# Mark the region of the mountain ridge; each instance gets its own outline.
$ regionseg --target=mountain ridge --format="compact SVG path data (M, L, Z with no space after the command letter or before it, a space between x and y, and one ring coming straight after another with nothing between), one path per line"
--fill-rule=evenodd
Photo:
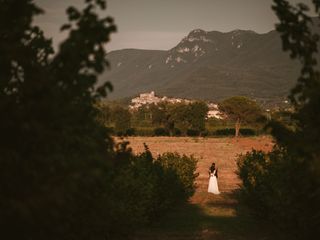
M108 54L108 58L111 65L111 71L107 71L99 80L103 81L108 80L114 85L115 91L109 97L113 99L134 96L142 92L155 91L159 94L185 98L191 98L211 100L219 100L236 95L243 95L263 100L278 98L284 99L294 85L299 74L299 66L297 62L291 60L288 53L283 52L279 33L273 30L263 34L248 30L234 30L229 32L207 31L200 29L194 29L175 46L168 50L125 49L113 51Z

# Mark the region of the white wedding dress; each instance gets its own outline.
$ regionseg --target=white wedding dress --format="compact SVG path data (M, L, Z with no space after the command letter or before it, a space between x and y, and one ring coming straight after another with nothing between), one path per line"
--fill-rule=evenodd
M218 194L220 194L218 187L217 178L215 175L216 171L215 169L214 172L210 174L210 176L208 190L209 193Z

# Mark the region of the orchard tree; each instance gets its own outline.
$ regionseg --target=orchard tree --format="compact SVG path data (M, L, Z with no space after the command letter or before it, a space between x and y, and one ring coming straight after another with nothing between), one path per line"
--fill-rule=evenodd
M289 97L295 109L292 119L295 123L295 129L289 129L278 123L272 123L273 134L277 140L277 144L287 150L294 161L290 163L292 166L292 175L296 169L301 170L304 180L297 188L297 192L295 198L301 197L300 208L304 209L303 214L297 216L300 220L300 224L298 230L303 234L302 238L309 238L320 234L319 226L320 222L320 212L319 208L320 194L320 150L319 146L320 140L320 82L319 59L320 0L313 0L313 11L317 13L317 17L310 17L310 9L306 4L301 3L294 6L285 0L274 0L274 4L273 9L281 22L276 27L278 32L280 32L284 50L290 52L291 58L296 59L301 63L301 72L296 86L293 88Z
M67 32L68 38L61 43L58 51L54 55L51 42L38 27L32 24L33 17L43 12L32 0L0 0L0 109L1 113L0 124L0 215L1 237L10 239L102 239L111 228L110 210L106 196L108 191L108 174L112 156L113 142L107 134L106 128L96 120L98 112L95 105L100 98L105 97L111 86L108 82L100 87L96 86L98 76L108 65L106 58L105 44L110 40L110 34L116 30L111 17L99 18L97 11L106 9L105 0L86 0L83 11L71 6L66 10L69 22L60 29Z
M105 45L109 40L110 34L116 30L111 17L100 18L106 6L104 0L84 0L85 6L83 11L71 6L67 10L69 22L61 28L68 33L68 38L61 44L57 53L53 54L50 40L46 39L40 29L32 25L33 16L42 12L31 0L0 0L0 170L0 227L2 239L51 240L78 240L125 239L132 238L132 231L154 220L160 215L182 201L186 201L182 182L173 169L166 169L154 161L152 155L147 151L136 157L125 143L115 144L100 119L97 105L111 88L109 82L97 88L97 78L108 65L106 59Z
M280 20L276 27L282 39L283 50L289 52L292 59L298 60L301 65L301 72L296 85L292 90L289 97L294 108L293 113L289 113L291 122L290 127L282 122L272 121L269 126L276 141L273 151L269 153L253 152L247 154L243 161L239 161L240 175L242 179L245 197L258 214L278 225L290 235L286 239L310 239L320 235L320 210L319 206L320 198L320 150L319 146L320 140L320 83L319 60L319 34L320 0L313 0L313 10L318 16L311 18L310 9L304 2L293 6L288 0L274 0L273 9Z
M283 49L290 52L291 58L299 60L301 64L301 73L296 86L291 92L289 97L295 109L295 114L291 115L297 126L294 132L287 132L291 137L281 134L274 133L279 142L287 146L291 146L293 150L303 148L305 152L313 152L320 156L320 150L317 143L320 141L320 110L319 106L320 100L320 92L319 53L318 49L319 43L319 35L315 32L319 32L319 28L320 19L315 17L311 18L308 14L309 8L306 4L301 3L296 6L292 6L288 1L282 0L274 0L275 4L273 8L280 21L276 28L280 32L283 44ZM313 0L315 10L319 16L320 0Z
M224 113L225 113L230 120L235 121L235 137L238 137L239 135L241 124L247 124L254 123L254 124L262 120L263 116L263 114L262 110L258 104L254 101L246 97L240 96L236 96L227 99L223 101L219 104L219 109Z

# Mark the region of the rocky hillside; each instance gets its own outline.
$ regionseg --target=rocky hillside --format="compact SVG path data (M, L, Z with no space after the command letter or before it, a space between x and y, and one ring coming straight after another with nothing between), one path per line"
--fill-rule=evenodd
M192 30L176 47L166 51L127 49L110 52L108 58L111 64L111 70L107 72L101 77L101 81L110 80L114 86L114 92L109 97L114 99L133 96L139 93L153 90L160 95L198 99L219 100L236 95L243 95L253 97L261 100L280 99L286 96L296 81L299 71L299 65L291 60L287 53L283 53L279 34L274 31L264 34L259 34L252 31L237 30L225 33L215 31L207 32L200 29Z

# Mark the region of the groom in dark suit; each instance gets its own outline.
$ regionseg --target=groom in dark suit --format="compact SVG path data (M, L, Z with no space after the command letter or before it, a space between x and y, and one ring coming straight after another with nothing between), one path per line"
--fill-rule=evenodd
M216 170L215 173L216 178L218 178L218 169L215 168L215 163L213 162L209 169L209 175L215 171L213 170Z

